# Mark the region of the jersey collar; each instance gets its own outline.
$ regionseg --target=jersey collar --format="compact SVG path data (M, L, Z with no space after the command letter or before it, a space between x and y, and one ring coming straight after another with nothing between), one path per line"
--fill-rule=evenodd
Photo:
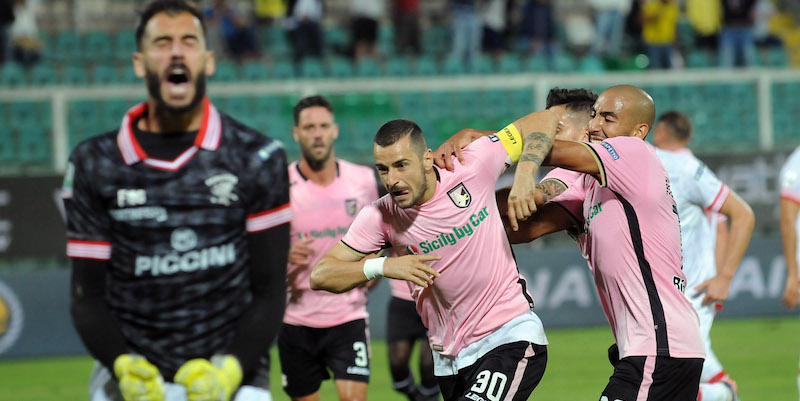
M131 165L141 161L149 166L165 170L174 171L183 166L200 149L215 151L219 146L222 129L221 118L217 109L211 103L207 96L203 101L203 117L201 126L195 139L194 145L182 153L173 160L164 160L149 157L140 145L133 134L132 126L133 122L147 111L147 103L143 102L130 109L123 118L117 137L118 147L126 164Z

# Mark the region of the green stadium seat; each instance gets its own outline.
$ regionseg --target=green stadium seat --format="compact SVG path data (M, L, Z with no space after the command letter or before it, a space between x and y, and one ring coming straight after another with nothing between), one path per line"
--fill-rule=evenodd
M554 56L553 64L554 72L561 73L570 73L576 71L577 63L573 57L569 53L563 52L557 52Z
M255 61L248 61L243 65L242 70L242 78L244 81L251 82L265 81L268 79L267 66L261 62Z
M223 103L223 112L224 112L239 120L244 120L250 118L254 114L253 110L253 106L250 98L246 96L232 96L225 99Z
M451 106L452 112L455 116L465 118L472 117L481 114L483 92L471 90L466 91L454 91L453 96L454 104Z
M123 100L113 99L102 102L102 112L100 124L103 128L103 130L111 130L119 126L126 112L138 102L135 100Z
M487 117L492 117L501 116L509 112L512 107L511 102L510 95L507 91L499 90L488 90L481 98L482 104L480 108L481 112L480 114ZM479 127L475 127L473 128L494 129L498 129L495 127L489 128Z
M325 72L322 64L319 59L313 58L306 58L302 60L300 67L300 76L305 79L319 79L324 78Z
M498 64L497 72L501 74L513 74L520 73L523 69L521 61L519 55L514 53L505 53L501 58Z
M422 93L416 92L407 92L399 92L396 97L397 111L401 118L408 118L413 120L419 118L424 115L427 115L427 111L425 107L425 97Z
M86 34L84 38L84 54L87 59L99 62L110 62L114 56L112 49L112 41L110 36L106 32L100 31L93 31Z
M0 71L0 87L7 88L17 88L26 86L27 82L25 72L22 67L15 63L4 63Z
M291 47L283 29L277 25L273 25L262 32L261 41L264 52L277 58L285 57L291 53Z
M486 56L477 56L469 65L468 71L473 74L477 74L486 75L493 74L494 70L491 59Z
M100 121L100 117L101 105L96 100L76 100L69 103L67 117L68 134L70 149L85 139L98 134L102 133L104 129Z
M47 128L43 127L32 127L23 131L18 131L18 144L19 158L22 163L41 165L50 163L51 156L49 138Z
M356 63L356 75L363 78L370 77L378 77L384 75L380 65L375 59L368 58L360 60Z
M395 57L386 62L386 75L394 77L403 77L411 75L410 67L407 59L400 57Z
M120 63L126 63L130 64L133 53L137 51L137 45L135 35L135 31L131 30L120 30L115 34L113 51L115 60Z
M605 67L602 60L598 57L591 55L587 55L579 60L577 70L582 73L600 73L604 71Z
M432 92L427 94L426 101L427 114L432 118L436 119L443 118L450 115L452 111L452 107L453 99L450 93L446 92Z
M436 62L433 57L428 55L420 56L413 62L412 71L414 75L419 76L433 76L439 74L439 70Z
M80 37L76 32L70 31L60 31L54 39L52 49L52 55L54 59L60 62L64 62L80 60L84 60Z
M770 47L764 51L762 65L769 67L784 67L788 66L788 58L785 49L782 47Z
M16 138L9 126L4 125L0 125L0 165L11 165L18 162L18 151L16 145Z
M335 51L345 49L350 45L350 35L344 27L336 25L325 28L323 37L324 45L327 50L335 52Z
M707 51L698 49L690 52L687 57L687 67L692 68L709 68L714 66L711 55Z
M91 74L91 83L95 85L111 85L118 84L120 81L119 75L116 67L104 64L100 64L95 66Z
M333 57L328 61L327 72L326 76L333 78L342 79L346 79L354 77L354 72L352 64L350 60L346 58L342 57Z
M294 79L295 75L294 68L291 62L283 61L276 61L271 67L268 71L268 75L269 79L274 80L289 80Z
M139 84L142 82L142 78L140 78L136 75L132 65L130 64L123 66L120 75L120 84Z
M88 75L86 67L82 66L74 65L68 65L62 69L62 77L61 82L63 85L78 86L87 86L89 82Z
M524 67L525 71L530 72L547 72L548 68L547 59L542 55L534 54L529 57L524 63Z
M49 103L30 101L15 101L10 104L9 111L9 118L8 122L11 127L15 129L24 129L28 127L39 126L49 126L51 122L51 116Z
M48 63L37 63L32 67L30 75L30 84L33 86L48 86L53 85L57 83L58 79L56 71L52 65Z
M221 61L216 63L216 69L214 74L211 78L212 81L219 82L234 82L239 80L238 68L237 68L236 64L230 61Z
M448 56L442 63L441 71L443 75L462 75L466 73L466 68L463 61L453 57Z
M282 116L283 112L281 108L281 103L279 97L273 96L264 95L262 96L258 96L253 99L253 112L257 115L262 115L271 118L275 116Z

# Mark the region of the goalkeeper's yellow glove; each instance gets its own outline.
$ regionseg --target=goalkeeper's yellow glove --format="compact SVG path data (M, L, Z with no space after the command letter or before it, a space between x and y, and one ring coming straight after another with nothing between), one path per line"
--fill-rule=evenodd
M239 386L242 379L242 369L237 359L232 355L216 355L209 360L200 358L187 361L176 373L174 379L175 383L183 384L187 390L187 397L189 401L228 401Z
M164 386L164 381L157 367L148 362L143 356L134 354L122 354L115 359L113 368L119 383L119 389L125 401L164 401L165 397Z

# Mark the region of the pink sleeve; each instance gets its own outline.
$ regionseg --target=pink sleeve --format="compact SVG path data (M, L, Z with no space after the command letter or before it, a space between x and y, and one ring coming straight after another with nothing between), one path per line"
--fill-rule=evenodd
M341 242L355 251L362 254L370 254L381 250L386 242L385 233L383 229L382 216L379 200L363 207L343 237Z
M653 163L658 163L661 168L659 159L648 146L644 140L634 137L616 137L607 139L599 143L585 143L595 154L599 161L600 174L594 178L597 178L601 187L606 187L624 196L631 198L642 192L642 184L647 186L650 168Z
M583 223L583 204L586 195L585 184L585 179L581 178L574 181L567 190L550 201L558 204L571 214L574 219L580 223Z
M466 158L469 155L478 159L481 163L475 166L481 172L486 172L491 179L496 179L501 176L511 163L510 159L507 152L497 136L493 134L494 135L484 136L473 142L463 150Z

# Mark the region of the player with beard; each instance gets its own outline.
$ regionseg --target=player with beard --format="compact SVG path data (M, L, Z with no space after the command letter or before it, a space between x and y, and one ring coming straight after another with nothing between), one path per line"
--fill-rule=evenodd
M360 209L378 198L377 183L372 169L335 158L334 142L338 136L338 126L335 122L332 104L323 96L311 96L301 99L295 106L293 135L301 150L301 159L289 165L290 198L295 220L291 221L291 244L287 276L287 292L288 298L283 327L278 337L278 346L283 376L283 388L293 400L319 400L319 389L322 381L329 378L328 369L332 372L340 400L366 400L370 369L370 351L367 318L367 290L365 285L340 294L311 290L309 280L311 269L326 252L341 239Z
M285 154L281 144L218 111L205 95L205 78L214 73L214 53L206 49L205 28L201 14L189 3L181 0L158 0L149 4L141 15L136 34L138 50L132 58L136 74L146 80L149 98L124 114L119 128L80 143L70 156L62 192L67 216L67 255L72 259L71 311L74 324L89 353L97 360L90 381L90 399L97 401L269 400L267 354L269 345L280 327L285 301L285 271L291 216Z

